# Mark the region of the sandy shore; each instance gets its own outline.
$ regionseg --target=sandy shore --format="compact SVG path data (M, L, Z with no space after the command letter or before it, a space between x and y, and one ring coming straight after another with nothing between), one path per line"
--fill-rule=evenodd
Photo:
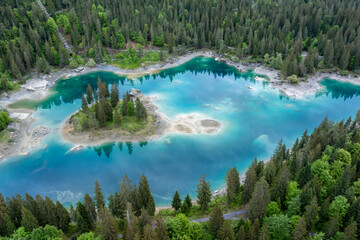
M138 89L131 89L130 94L134 99L139 98L147 110L149 115L154 116L154 121L138 132L132 133L119 129L103 130L88 132L81 132L81 133L74 131L74 127L70 115L64 122L61 128L62 137L67 141L78 146L78 150L85 146L97 145L109 142L146 141L150 141L164 136L169 133L178 134L213 134L218 132L221 126L220 122L208 118L204 115L198 113L186 114L181 114L178 116L176 121L171 121L163 114L157 111L158 107L151 102L157 98L143 95Z

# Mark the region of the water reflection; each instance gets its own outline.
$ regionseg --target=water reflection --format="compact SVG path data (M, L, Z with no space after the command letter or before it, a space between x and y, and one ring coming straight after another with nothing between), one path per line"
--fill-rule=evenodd
M112 142L113 143L102 144L104 145L94 146L89 149L93 149L99 157L103 154L108 158L110 158L112 152L114 147L115 147L116 143ZM118 142L117 144L120 151L123 151L125 146L129 155L132 155L134 149L133 144L133 142L128 142L122 143L124 142ZM142 148L146 146L147 146L148 142L138 142L140 147Z
M67 79L59 79L51 90L52 94L42 100L29 100L27 99L21 100L9 106L13 108L50 109L54 106L59 106L63 103L74 103L74 101L80 99L82 94L84 94L89 83L93 89L97 89L97 81L99 76L103 82L110 84L118 83L122 86L130 86L134 87L136 82L139 82L143 86L144 80L159 79L159 78L164 79L168 77L171 83L176 76L188 72L194 73L194 75L206 73L215 77L233 76L235 81L240 78L254 83L256 74L251 71L244 73L239 72L236 68L221 62L216 61L212 58L207 58L197 57L177 67L163 70L156 74L148 75L139 78L135 81L122 76L107 72L95 72L77 76ZM263 88L267 86L269 82L264 81L262 82Z
M342 99L347 100L360 95L360 86L345 82L341 82L331 79L325 79L321 81L320 82L321 85L325 86L325 89L317 92L315 97L319 97L324 95L326 96L330 96L334 99Z

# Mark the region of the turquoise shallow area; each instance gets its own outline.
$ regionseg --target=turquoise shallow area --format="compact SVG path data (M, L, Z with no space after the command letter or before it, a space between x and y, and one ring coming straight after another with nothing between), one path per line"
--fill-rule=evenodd
M266 83L254 81L254 74L250 72L242 74L233 68L209 58L196 58L178 67L162 71L158 74L144 77L132 81L109 72L98 72L59 80L52 90L54 94L42 101L22 101L16 104L17 107L31 107L36 109L34 116L37 120L30 128L42 125L56 129L60 128L64 119L81 106L80 95L85 92L88 83L95 87L98 76L109 83L120 82L120 94L134 87L140 89L144 94L157 96L155 103L164 114L174 120L178 114L195 112L204 114L211 118L221 121L222 125L221 131L214 135L167 135L160 139L146 143L111 143L95 147L90 147L78 152L66 152L74 146L63 141L57 131L53 131L44 141L46 147L32 152L29 156L12 158L0 163L0 192L7 196L25 193L47 195L64 203L75 202L87 192L93 193L94 180L98 180L106 195L118 191L119 183L126 173L134 181L138 181L140 174L146 174L157 204L162 205L169 204L176 189L183 195L189 193L194 197L197 181L203 172L211 183L212 191L224 184L224 175L229 167L236 166L242 174L254 158L265 160L270 157L277 143L281 138L289 147L307 128L310 132L325 116L334 121L355 115L359 107L360 99L360 87L327 79L323 80L324 89L316 93L297 100L287 98Z

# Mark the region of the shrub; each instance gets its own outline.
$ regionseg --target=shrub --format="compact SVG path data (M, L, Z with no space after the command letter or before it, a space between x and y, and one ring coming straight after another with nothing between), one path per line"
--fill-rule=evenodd
M90 58L88 61L87 65L90 67L95 67L96 65L96 63L93 58Z
M77 68L78 68L79 65L77 61L75 60L71 60L70 63L70 67L74 69Z
M298 79L296 75L292 75L288 77L289 82L292 84L297 84L298 83Z

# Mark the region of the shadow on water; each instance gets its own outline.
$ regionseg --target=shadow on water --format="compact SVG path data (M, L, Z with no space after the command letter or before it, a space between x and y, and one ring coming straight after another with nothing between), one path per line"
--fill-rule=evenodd
M347 100L360 95L360 86L349 83L337 81L332 79L325 79L319 82L319 83L324 86L325 86L325 89L316 93L316 97L320 97L324 95L326 96L330 96L334 99L342 99Z
M75 76L68 79L60 78L51 89L51 94L43 100L35 100L23 99L9 106L12 108L45 109L51 109L52 106L59 106L63 103L72 103L76 100L80 99L82 94L84 94L89 83L93 89L97 89L97 80L99 76L104 82L109 84L120 83L122 86L127 85L134 86L134 81L123 76L119 76L110 72L94 72L86 74ZM146 75L137 79L142 86L144 80L159 79L159 78L163 79L168 78L172 82L176 75L182 74L189 72L196 74L211 74L215 77L234 76L235 81L240 78L255 83L254 77L257 75L251 71L244 73L239 72L236 68L221 62L216 61L212 58L197 57L177 67L167 69L163 70L156 74ZM269 84L267 82L263 82L264 87Z
M95 146L91 148L96 152L99 157L104 153L104 155L109 159L112 152L114 147L115 147L116 143L108 143L99 146ZM118 142L117 144L120 151L127 151L129 155L132 155L133 151L133 142L128 142L122 143L124 142ZM146 146L148 142L138 142L140 147L142 148Z

